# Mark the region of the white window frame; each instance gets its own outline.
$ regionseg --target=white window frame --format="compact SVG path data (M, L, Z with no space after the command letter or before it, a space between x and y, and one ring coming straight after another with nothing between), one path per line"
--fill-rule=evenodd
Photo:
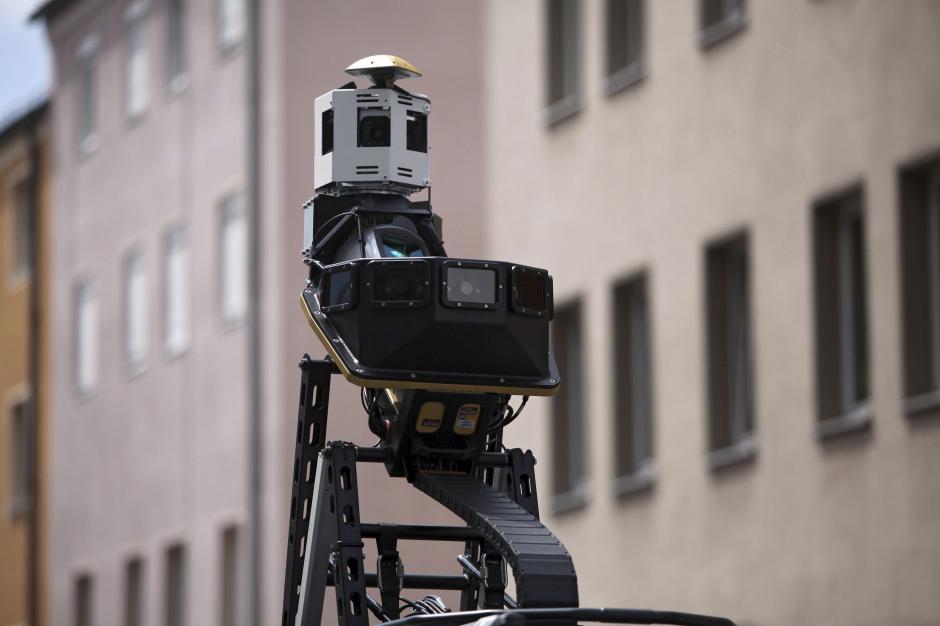
M619 282L614 289L615 305L614 314L626 318L617 320L616 324L625 324L629 346L629 405L631 454L632 466L628 468L620 468L620 461L615 462L615 477L611 487L614 496L622 496L642 491L652 486L655 479L655 470L653 432L652 343L650 317L650 282L649 273L645 271ZM615 367L613 371L616 378L614 384L618 386L626 383L621 376L624 372ZM621 290L629 291L626 309L620 306ZM615 350L622 350L619 340L612 344ZM619 405L616 420L623 420L627 417L619 413ZM618 435L616 444L619 448L621 442Z
M31 446L36 426L33 398L28 385L20 384L10 389L5 393L4 410L4 420L7 431L7 446L6 455L8 466L8 493L7 511L11 520L17 520L28 512L32 503L32 451ZM21 425L25 432L18 432L14 410L18 407L23 407L22 419L25 423ZM19 440L18 436L24 437L26 442Z
M226 54L240 46L244 40L247 30L247 11L246 0L216 0L216 31L218 48L222 54Z
M78 152L82 155L89 155L96 151L99 145L98 128L99 117L98 112L99 98L97 80L97 56L100 40L96 33L90 33L83 38L76 51L76 75L74 104L75 108L75 135ZM88 108L86 112L86 103Z
M127 8L124 14L124 53L123 64L124 86L124 110L126 119L133 123L145 115L149 108L150 102L150 54L147 37L147 23L148 3L144 0L135 0Z
M73 382L76 393L80 399L90 397L96 392L100 377L100 335L99 304L96 283L89 279L76 281L73 293L73 341L74 347ZM84 320L84 315L91 316L89 320Z
M24 243L21 231L22 223L21 209L18 193L21 185L26 185L26 204L27 220L35 219L30 194L30 170L24 165L13 172L6 190L7 204L10 208L7 232L7 282L8 290L12 291L24 286L30 282L33 271L32 262L34 261L31 247L33 242L28 241L30 235L29 228L27 228L27 241ZM25 248L27 257L25 260L18 257Z
M219 226L218 231L218 297L220 317L225 325L232 326L239 324L245 319L248 309L248 250L249 238L247 216L243 194L232 193L227 195L220 201L218 211ZM229 228L240 228L241 232L231 232ZM242 242L228 238L241 236ZM235 258L229 258L233 252Z
M708 26L704 22L704 0L700 0L700 44L702 48L706 49L726 40L746 27L747 23L746 10L746 0L721 0L723 7L723 18Z
M125 255L122 265L123 340L124 354L129 373L133 376L143 373L147 368L150 355L150 297L149 272L143 251L139 248L134 248ZM138 289L142 290L138 301L135 296ZM140 284L134 283L139 280ZM140 346L134 345L139 342Z
M553 126L573 115L581 109L581 14L583 10L581 0L564 0L562 8L564 13L563 18L562 47L569 52L561 58L562 82L566 93L554 101L548 101L554 95L550 93L550 75L546 75L547 102L545 110L545 121L547 126ZM546 15L543 23L546 30L545 42L546 48L545 55L546 71L551 72L555 71L550 65L552 61L552 47L556 43L548 41L550 16ZM549 12L552 6L546 5Z
M168 88L171 94L178 94L182 92L188 87L189 81L187 34L188 0L166 0L166 35L165 39L166 53L166 61Z
M605 66L604 85L604 93L609 96L618 93L639 82L645 77L645 47L646 13L645 0L606 0L604 8L608 11L603 56ZM630 15L627 25L628 29L624 36L627 40L628 46L633 47L636 58L619 68L613 68L609 66L610 50L613 43L611 36L612 17L609 15L611 2L623 1L627 3L627 9ZM619 24L620 29L625 25Z
M862 220L864 234L864 216L860 206L855 205L851 199L846 201L853 204L842 204L838 218L839 290L839 309L841 334L840 341L841 350L840 359L841 390L842 394L842 414L847 416L865 411L869 401L868 397L858 401L858 381L855 376L855 365L858 347L854 340L856 329L860 322L855 313L854 305L855 297L855 277L860 270L854 263L852 246L853 242L852 225L856 219ZM864 251L865 242L861 242Z
M191 239L189 227L183 224L177 224L165 232L163 246L163 289L164 303L163 312L164 348L168 357L173 358L181 356L188 351L192 343L192 256ZM182 267L178 276L173 275L174 269L171 265L174 252L182 255L180 262ZM181 285L176 287L173 280L181 280ZM180 246L182 251L176 252L175 246ZM180 302L176 302L175 298L181 298Z
M931 343L932 387L935 394L940 393L940 166L935 164L929 177L929 187L927 214L928 230L928 252L931 314L930 318L932 339Z

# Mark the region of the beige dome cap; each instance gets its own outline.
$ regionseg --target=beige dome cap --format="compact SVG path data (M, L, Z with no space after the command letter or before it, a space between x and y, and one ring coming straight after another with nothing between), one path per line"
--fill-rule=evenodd
M401 57L390 55L374 55L360 59L349 66L345 71L349 74L355 76L367 76L378 86L386 86L397 80L412 77L418 77L422 75L411 63Z

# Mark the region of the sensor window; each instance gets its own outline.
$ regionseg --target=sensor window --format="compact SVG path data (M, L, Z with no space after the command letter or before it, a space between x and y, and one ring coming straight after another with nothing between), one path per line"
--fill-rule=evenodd
M428 293L428 270L425 263L413 264L402 262L394 262L380 265L371 264L371 300L382 305L391 304L406 304L426 300Z
M547 292L545 274L536 270L523 267L514 267L512 273L512 307L515 312L533 315L541 315L547 310L546 303Z
M485 269L458 267L451 266L446 268L446 300L451 303L464 304L463 303L492 305L496 303L496 288L497 278L495 269Z
M358 147L386 147L390 146L390 119L388 111L372 109L360 109L358 126L357 143Z
M352 269L333 271L329 276L326 297L326 301L322 306L329 307L339 307L352 304L354 299L353 289L354 289L353 273Z
M381 238L382 248L382 257L397 258L419 257L426 256L421 243L387 236L384 233Z
M427 152L427 114L409 111L407 115L406 124L406 144L407 150L425 153Z
M321 154L325 155L333 152L334 144L334 113L333 109L324 110L321 116Z

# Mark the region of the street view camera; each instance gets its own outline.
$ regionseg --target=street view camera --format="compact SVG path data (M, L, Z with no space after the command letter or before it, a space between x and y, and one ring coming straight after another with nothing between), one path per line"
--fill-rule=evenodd
M314 197L304 205L303 258L309 270L300 305L328 356L322 361L303 356L282 626L320 624L326 586L335 587L337 617L343 626L367 626L370 617L393 624L576 624L579 620L627 623L731 624L720 618L644 610L579 608L577 580L571 557L555 536L540 523L533 454L502 446L503 429L518 417L530 396L552 396L561 382L548 338L553 311L552 279L546 270L513 262L448 257L443 246L441 219L433 213L430 201L429 138L431 106L428 97L404 90L395 82L421 74L402 58L380 55L359 60L346 73L370 79L366 87L350 82L315 99ZM369 523L360 520L356 462L378 462L457 514L467 525L458 527ZM370 430L380 439L374 447L326 441L330 380L335 372L359 387ZM463 545L455 575L406 574L398 549L398 540L452 541ZM407 589L460 591L460 611L451 611L437 594L410 601L402 594ZM373 573L365 570L362 539L375 539L379 556ZM509 569L515 578L515 598L507 594ZM411 201L411 194L427 189L427 201Z

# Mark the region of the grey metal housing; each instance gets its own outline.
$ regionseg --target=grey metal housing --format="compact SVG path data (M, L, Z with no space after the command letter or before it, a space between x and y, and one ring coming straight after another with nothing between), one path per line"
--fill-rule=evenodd
M368 192L386 192L407 195L430 186L427 132L430 114L430 102L426 97L407 93L398 89L373 87L360 89L335 89L317 98L315 102L315 148L314 179L317 192L338 195ZM388 117L387 145L374 146L362 145L363 120L369 117ZM424 151L408 149L408 124L424 127Z

